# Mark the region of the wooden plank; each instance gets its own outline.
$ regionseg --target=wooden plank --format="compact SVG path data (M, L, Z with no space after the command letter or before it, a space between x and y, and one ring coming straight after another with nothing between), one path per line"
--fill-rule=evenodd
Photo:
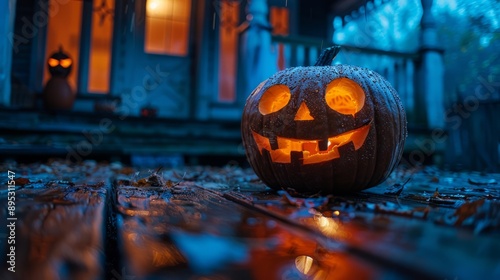
M104 257L104 230L103 226L104 220L106 189L105 185L74 185L55 183L48 186L36 184L16 191L15 230L15 250L15 274L9 271L6 257L11 248L6 239L2 240L1 257L3 269L0 275L0 279L95 279L100 278L104 271L103 261ZM0 218L3 222L7 220L7 209L2 208ZM6 201L6 193L2 192L1 199ZM3 229L4 237L12 235Z
M286 194L225 191L223 195L227 198L252 209L256 209L294 225L307 227L316 233L342 243L354 253L365 255L370 259L376 259L424 278L449 279L500 279L500 267L498 263L500 256L500 204L498 200L500 192L498 185L492 184L500 178L498 174L456 173L425 169L412 174L412 181L406 185L400 195L386 194L394 190L393 182L403 183L407 173L398 173L390 180L381 186L353 195L327 198L326 202L324 197L302 199L294 198ZM475 202L480 202L485 199L483 209L478 211L476 224L470 222L473 216L469 218L469 225L456 223L460 218L456 214ZM490 231L482 232L476 227L490 218L494 227ZM453 223L457 224L458 228L453 227Z
M383 185L356 194L341 196L315 196L302 198L291 191L276 193L265 187L251 170L230 166L218 168L200 166L146 173L114 163L109 165L88 161L75 165L57 162L24 166L8 163L1 164L2 170L11 169L17 172L16 194L16 275L7 271L8 233L3 227L0 249L3 268L0 279L47 279L60 278L83 279L159 279L190 279L204 277L212 279L353 279L391 278L448 279L500 279L500 203L500 174L461 173L445 172L432 168L399 170ZM0 199L7 198L7 184L3 181ZM0 218L6 222L8 211L2 207ZM113 189L108 188L111 177L116 178Z
M44 164L33 164L25 165L14 162L2 163L0 169L5 170L5 179L7 179L7 170L15 172L15 188L8 189L8 184L1 179L0 200L5 201L12 196L8 191L13 191L15 196L15 206L13 217L6 206L1 208L0 219L8 223L12 222L6 218L15 218L15 243L8 243L8 239L13 233L3 225L1 230L0 257L2 264L1 279L102 279L106 270L105 257L109 250L104 245L106 218L106 200L112 171L108 165L98 164L94 161L85 161L76 165L58 161L49 161ZM8 270L11 250L11 246L15 246L15 273Z
M131 186L134 182L118 179L116 187L116 197L119 244L123 258L123 267L127 269L127 275L145 279L151 278L188 279L195 277L207 276L211 279L302 279L306 277L321 279L358 279L381 278L390 275L400 275L399 272L381 267L346 253L341 244L309 233L267 215L229 201L212 190L203 189L188 179L177 184L168 183L178 179L174 177L166 177L173 180L155 187L140 181L142 186ZM190 174L192 180L205 178L204 183L207 187L225 187L226 185L217 180L217 172L209 174L211 180L204 171L197 175Z

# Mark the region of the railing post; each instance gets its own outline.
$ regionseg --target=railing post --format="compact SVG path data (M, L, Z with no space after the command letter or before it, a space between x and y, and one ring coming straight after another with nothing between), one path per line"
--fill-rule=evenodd
M431 12L433 0L421 0L423 10L423 14L421 19L420 48L421 59L418 76L419 77L418 84L419 93L416 97L417 99L417 111L424 112L425 115L418 114L426 120L427 128L443 128L445 119L444 108L444 77L443 50L440 48L438 40L436 22Z
M267 19L268 9L267 0L248 0L247 15L248 27L244 32L242 40L242 55L240 60L243 65L244 75L244 94L245 99L258 84L266 79L277 71L277 61L276 56L272 51L271 39L272 35L271 32L272 28Z

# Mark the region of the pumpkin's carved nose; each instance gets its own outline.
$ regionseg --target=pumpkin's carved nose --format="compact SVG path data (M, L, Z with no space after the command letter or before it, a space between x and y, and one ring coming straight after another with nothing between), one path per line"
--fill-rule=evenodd
M296 121L301 120L299 121L308 120L314 120L314 119L311 115L310 111L305 102L302 102L295 116L294 120Z

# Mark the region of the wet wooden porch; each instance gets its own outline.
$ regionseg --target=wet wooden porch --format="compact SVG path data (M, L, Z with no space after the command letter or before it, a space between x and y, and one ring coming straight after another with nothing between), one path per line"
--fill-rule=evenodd
M274 192L264 187L251 170L233 166L219 168L196 166L177 169L137 170L116 162L108 164L85 161L80 164L69 164L58 161L26 165L9 162L2 164L2 181L1 198L5 203L8 197L15 196L15 208L2 207L1 220L8 225L15 222L14 236L9 227L2 226L0 246L2 266L1 279L500 279L500 174L461 173L441 171L432 167L418 168L399 168L383 185L349 196L324 196L318 193L304 198L291 191ZM15 273L7 269L15 264ZM13 180L9 185L9 170Z

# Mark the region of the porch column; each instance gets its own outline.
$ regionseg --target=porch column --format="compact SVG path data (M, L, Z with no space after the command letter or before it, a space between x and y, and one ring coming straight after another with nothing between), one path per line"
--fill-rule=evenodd
M444 108L444 76L443 49L440 47L437 34L437 25L431 11L433 0L421 0L423 10L423 14L421 19L420 48L421 59L420 66L419 81L417 81L419 88L419 93L417 103L421 107L416 109L421 112L425 112L425 116L421 116L426 120L427 128L431 129L436 128L443 128L445 119Z
M249 0L247 8L247 14L248 28L244 31L242 41L242 55L240 60L243 65L242 69L244 72L244 92L242 97L246 98L258 84L268 78L277 71L277 61L276 54L272 52L271 33L272 28L267 18L268 12L268 7L267 0Z
M0 37L3 38L0 42L0 63L0 105L9 106L11 97L11 66L12 62L13 40L14 23L15 17L16 0L10 0L6 1L0 1L0 21L3 21L0 25Z

